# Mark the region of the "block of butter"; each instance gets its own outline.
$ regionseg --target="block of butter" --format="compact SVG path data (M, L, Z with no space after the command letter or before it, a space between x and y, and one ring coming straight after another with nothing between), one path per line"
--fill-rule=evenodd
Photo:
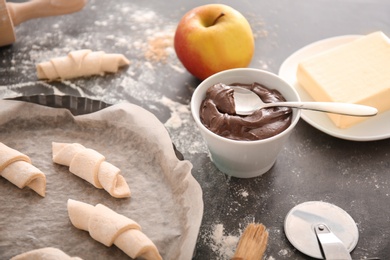
M390 109L390 40L383 32L374 32L350 42L318 54L307 59L298 64L297 75L297 81L310 95L316 101L343 102L366 105L376 107L379 113ZM346 116L334 114L327 114L337 127L342 128L347 128L367 119L366 117L360 117Z

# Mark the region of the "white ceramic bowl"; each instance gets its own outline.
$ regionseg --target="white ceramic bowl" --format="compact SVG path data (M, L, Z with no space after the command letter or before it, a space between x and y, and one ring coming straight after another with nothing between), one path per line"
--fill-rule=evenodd
M278 155L283 147L293 129L299 120L300 116L300 109L293 109L293 115L291 125L284 131L272 137L266 139L254 141L239 141L225 138L214 133L207 128L201 123L199 115L201 103L204 100L207 89L214 84L221 83L227 84L238 83L250 84L254 82L257 82L271 89L276 89L284 96L287 101L300 101L299 96L295 89L282 79L275 74L262 70L247 68L241 68L223 71L215 74L204 80L196 89L193 94L191 102L191 110L195 121L198 126L203 137L206 142L213 162L217 167L221 171L228 175L241 178L249 178L259 176L268 171L274 164Z

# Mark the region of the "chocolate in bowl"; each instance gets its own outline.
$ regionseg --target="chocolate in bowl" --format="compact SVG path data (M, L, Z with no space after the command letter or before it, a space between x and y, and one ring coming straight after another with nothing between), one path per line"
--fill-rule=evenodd
M275 107L256 110L253 114L247 116L237 115L235 111L235 106L233 97L234 91L223 83L219 83L210 86L206 93L206 97L202 102L200 108L200 120L209 130L223 137L235 140L251 141L252 140L262 140L276 135L282 132L291 125L292 117L292 109L285 107ZM251 84L235 83L229 85L234 86L239 86L250 90L257 94L265 103L278 102L282 102L287 101L278 90L266 87L261 84L255 82Z

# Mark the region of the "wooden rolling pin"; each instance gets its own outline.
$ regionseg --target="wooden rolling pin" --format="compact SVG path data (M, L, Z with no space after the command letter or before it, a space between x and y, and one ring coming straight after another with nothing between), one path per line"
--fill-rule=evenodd
M16 41L14 27L26 21L31 19L51 16L55 16L67 14L79 11L85 6L87 0L33 0L21 3L6 3L5 0L0 0L0 47L12 44Z

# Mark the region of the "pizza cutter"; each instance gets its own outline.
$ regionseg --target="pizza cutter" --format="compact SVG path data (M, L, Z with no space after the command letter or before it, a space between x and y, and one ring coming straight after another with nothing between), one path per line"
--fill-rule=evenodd
M0 0L0 47L12 44L16 41L16 35L15 37L14 27L30 19L67 14L81 10L86 4L87 0L33 0L21 3L8 3L4 0Z
M357 244L359 236L356 223L348 213L342 209L332 204L319 201L310 201L298 205L291 209L285 218L284 227L285 235L293 246L301 252L311 257L319 259L338 260L343 259L348 260L352 259L350 253Z

